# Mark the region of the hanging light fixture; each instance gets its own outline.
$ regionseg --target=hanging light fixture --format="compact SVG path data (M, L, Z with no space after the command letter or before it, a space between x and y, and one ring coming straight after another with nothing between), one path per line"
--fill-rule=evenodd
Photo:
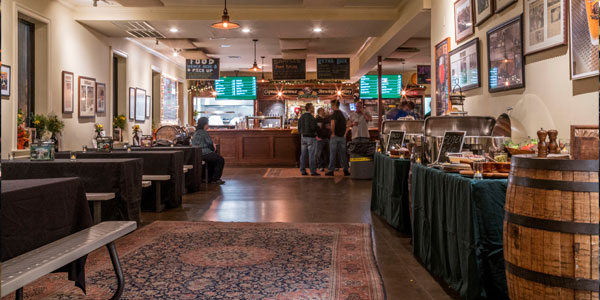
M401 101L403 100L408 101L408 99L406 95L408 86L408 81L407 81L404 88L402 89L401 90ZM404 74L405 61L403 61L402 64L402 73Z
M254 61L253 66L249 69L252 71L257 72L261 70L261 68L257 65L256 54L256 44L258 41L257 39L253 39L254 45Z
M212 27L218 29L233 29L238 28L241 26L239 24L231 22L228 13L226 3L228 1L224 0L225 5L224 8L221 22L212 24Z
M262 72L261 79L261 83L264 83L268 81L266 79L265 81L264 72L264 62L265 56L261 56L261 64Z

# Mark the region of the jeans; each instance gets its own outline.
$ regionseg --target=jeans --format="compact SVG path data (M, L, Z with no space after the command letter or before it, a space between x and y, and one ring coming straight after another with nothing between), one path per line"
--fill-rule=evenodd
M308 155L309 161L309 167L312 175L317 173L316 166L316 159L317 141L315 137L301 137L301 145L300 166L300 170L303 174L306 173L306 158Z
M325 139L322 139L318 141L317 142L317 149L316 153L317 165L318 168L327 168L329 163L329 142L330 144L329 138Z
M346 146L346 141L345 137L334 136L330 140L330 158L328 171L333 172L335 168L336 158L339 156L344 173L348 171L347 157Z
M214 152L210 152L202 155L202 160L206 162L206 166L208 169L208 181L214 181L220 179L222 175L225 161L224 161L223 157L218 154Z

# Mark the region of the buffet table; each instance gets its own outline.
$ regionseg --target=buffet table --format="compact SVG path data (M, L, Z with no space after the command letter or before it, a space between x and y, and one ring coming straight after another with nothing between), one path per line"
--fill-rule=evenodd
M446 282L451 288L459 292L463 299L475 299L483 297L489 299L508 299L504 265L502 236L503 228L504 207L507 185L507 179L493 179L475 180L417 164L412 164L412 189L413 235L414 253L429 271Z
M390 157L381 153L377 152L374 158L374 175L372 183L371 206L371 211L385 220L390 225L394 228L404 233L411 234L411 229L409 209L409 198L408 179L410 167L410 160L390 158Z

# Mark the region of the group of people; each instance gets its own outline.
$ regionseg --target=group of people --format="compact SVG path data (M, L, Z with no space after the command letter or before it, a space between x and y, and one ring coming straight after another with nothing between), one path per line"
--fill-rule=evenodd
M309 175L306 171L306 162L308 157L309 170L311 176L318 176L317 167L323 172L327 165L326 176L333 176L336 165L339 160L345 176L349 176L346 148L346 134L350 129L352 132L352 142L364 142L369 141L369 137L368 124L372 119L371 115L365 111L363 102L356 102L356 110L350 114L348 120L344 115L340 109L340 101L336 100L331 102L332 113L329 116L322 107L318 109L316 118L314 115L316 109L312 103L305 104L305 111L300 118L298 122L298 130L301 137L301 145L300 170L302 175Z
M415 103L411 101L402 101L399 108L395 108L391 110L386 114L386 118L389 119L396 120L400 118L412 118L416 120L418 120L422 119L420 114L415 111Z

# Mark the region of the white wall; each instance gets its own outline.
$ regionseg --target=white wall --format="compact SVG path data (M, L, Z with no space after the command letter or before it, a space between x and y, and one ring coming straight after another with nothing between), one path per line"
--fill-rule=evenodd
M2 153L3 157L16 148L17 78L16 74L17 62L17 17L20 12L48 23L48 62L36 62L36 71L45 70L48 89L46 93L36 93L36 102L45 101L48 105L36 107L36 113L48 114L53 113L65 121L65 129L60 140L60 149L80 149L83 144L91 145L95 123L103 124L109 136L112 125L112 48L127 53L126 72L126 88L133 87L145 89L149 94L152 88L151 79L152 65L159 69L164 73L177 78L184 78L184 68L170 61L152 54L134 42L124 39L109 38L75 21L72 9L55 0L3 0L1 4L2 18L2 63L11 66L13 83L10 99L2 101ZM78 118L77 91L75 95L74 114L62 114L61 74L62 70L74 72L76 81L78 76L91 77L107 85L107 113L98 113L95 118ZM149 134L151 130L151 120L146 120L141 126L144 133ZM47 68L37 68L37 64L47 64ZM126 129L130 133L133 123L129 123ZM126 133L124 138L130 138L131 134Z
M569 138L570 132L570 125L584 125L598 124L598 77L574 81L570 80L570 59L568 46L563 46L532 55L526 56L525 65L526 88L498 93L488 93L488 76L486 32L495 27L523 13L523 0L519 0L516 4L493 16L475 29L475 34L463 40L461 44L467 42L476 37L480 38L480 58L481 88L466 92L467 98L464 108L472 115L487 115L495 117L506 111L506 107L514 107L511 117L522 123L528 136L536 137L536 131L542 127L546 129L558 129L560 138ZM458 47L455 41L453 1L447 0L432 0L431 21L431 48L432 66L435 66L435 45L447 37L451 37L451 50Z

